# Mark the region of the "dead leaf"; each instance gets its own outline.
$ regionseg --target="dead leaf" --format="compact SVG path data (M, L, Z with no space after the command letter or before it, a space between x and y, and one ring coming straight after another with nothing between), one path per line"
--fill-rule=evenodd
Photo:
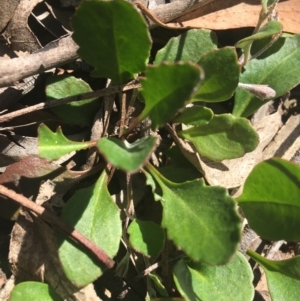
M34 216L24 211L19 217L12 231L11 238L9 256L9 261L11 265L11 269L16 278L17 282L28 281L36 281L45 282L52 286L60 296L66 300L79 301L102 301L97 297L92 284L80 290L70 282L65 275L58 257L58 247L54 230L46 223Z
M55 194L51 198L51 204L55 206L61 206L63 195L77 182L88 174L86 171L71 171L66 169L66 168L54 163L38 157L30 156L32 157L26 157L19 162L10 165L0 177L0 183L18 192L22 193L25 197L36 199L39 192L42 181L51 180L55 185ZM9 219L15 219L19 208L19 206L10 200L0 197L0 205L1 207L0 216Z
M13 138L17 143L12 141L5 136L0 135L0 169L3 173L6 167L13 163L17 162L27 156L37 156L38 154L37 142L37 138L33 137L29 137L14 135Z
M0 290L0 300L3 301L9 301L11 293L15 285L15 277L12 275L6 282L4 287Z
M176 19L170 24L176 26L182 26L201 27L216 30L228 29L246 27L255 27L257 23L260 10L261 10L261 4L260 0L249 0L245 1L237 0L216 0L196 10L190 12ZM299 0L281 0L276 7L276 11L279 15L279 20L283 25L283 30L287 32L296 33L300 33L300 11Z
M280 130L274 139L267 147L264 152L264 161L272 157L280 157L286 160L291 160L295 154L300 148L300 115L295 115L290 117Z

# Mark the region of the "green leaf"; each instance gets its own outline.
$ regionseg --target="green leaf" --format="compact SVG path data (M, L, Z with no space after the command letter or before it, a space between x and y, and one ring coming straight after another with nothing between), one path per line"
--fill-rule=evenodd
M129 240L132 247L139 252L147 256L155 258L159 255L164 245L165 238L164 236L164 232L160 226L150 221L146 221L134 220L128 228Z
M162 199L163 213L162 226L167 229L167 236L174 241L176 245L184 250L188 256L197 261L202 261L209 264L224 264L232 257L237 248L241 234L241 221L236 209L236 205L232 198L228 195L225 189L220 187L209 187L205 185L203 180L196 180L179 184L174 183L163 177L155 168L148 164L147 167L154 178L162 189Z
M219 102L224 101L230 98L233 94L238 85L240 72L240 67L238 63L237 55L234 49L229 47L226 47L219 50L214 50L206 54L199 60L198 64L204 69L205 73L205 78L203 82L194 96L193 101Z
M215 115L209 123L205 125L192 127L178 133L179 136L188 140L191 141L199 153L204 156L216 161L221 161L225 159L231 159L241 157L246 153L253 151L257 146L259 142L259 138L258 135L247 119L233 116L230 114L223 114L221 115Z
M160 295L164 297L168 297L168 293L161 280L157 275L149 273L147 276L152 280L155 286L155 287Z
M40 157L45 158L49 160L53 160L61 157L73 151L77 151L79 150L88 148L92 146L92 142L77 142L68 140L63 134L60 126L55 133L50 130L46 125L43 124L38 127L38 145L39 153Z
M277 21L269 21L269 22L259 29L259 31L255 34L245 38L236 43L236 47L245 49L247 47L254 41L256 40L260 40L268 37L272 37L272 36L277 34L281 32L283 27L281 23Z
M156 299L151 299L151 301L186 301L180 298L154 298Z
M109 138L103 138L98 141L97 144L99 151L106 159L109 162L114 166L122 169L128 172L134 172L141 168L151 154L155 147L156 142L157 138L153 136L150 136L137 140L131 144L126 141L121 140L113 137Z
M72 124L79 125L84 126L82 125L92 124L94 116L99 107L99 102L96 98L84 100L76 101L51 108L52 113L53 112L63 120L67 123ZM46 94L47 98L52 99L59 99L74 95L92 91L89 85L84 81L75 77L68 75L62 76L54 76L47 79L46 88Z
M155 201L161 201L162 197L162 192L160 187L157 183L152 175L144 169L142 170L146 178L146 185L150 186L153 196Z
M236 199L242 208L251 228L264 238L271 240L279 240L283 239L289 241L300 241L300 233L294 229L299 229L300 223L300 168L293 163L280 159L274 158L263 162L255 166L245 182L243 192L241 196Z
M272 261L265 258L261 256L252 250L248 250L247 253L248 255L262 266L265 272L267 280L269 290L271 297L273 301L293 301L299 299L300 289L300 257L298 256L287 260L277 261Z
M232 261L231 261L225 265L215 267L199 263L187 263L182 259L176 263L173 269L174 280L177 288L186 301L197 301L195 300L208 301L214 300L223 301L252 301L254 296L254 288L252 284L253 274L250 266L246 259L242 254L238 252Z
M300 64L300 35L295 35L290 38L280 38L269 48L261 55L257 58L253 59L246 64L245 70L240 77L240 82L247 84L264 84L269 86L276 91L276 97L278 97L290 90L300 83L300 74L298 71L298 67ZM233 115L247 117L267 102L265 102L256 97L252 94L240 88L237 88L235 96L235 103L233 111ZM269 40L262 40L260 41L256 41L252 46L251 52L254 54L268 43Z
M107 188L107 176L105 170L98 180L93 186L83 189L77 191L74 195L67 203L62 212L61 218L75 228L105 251L110 257L114 257L118 250L122 231L122 227L119 210L110 195ZM59 256L64 270L68 278L79 287L83 287L97 279L105 271L106 267L98 261L85 249L81 246L77 244L71 239L62 234L58 234L59 248Z
M77 54L95 68L91 76L109 78L116 84L121 84L134 77L134 74L142 71L146 68L146 64L150 51L151 43L147 26L143 18L133 6L133 5L125 1L117 0L112 1L90 1L82 2L72 19L72 26L74 30L73 39L80 47Z
M193 180L202 177L202 175L198 169L188 160L186 158L182 153L178 146L174 145L164 153L169 157L170 161L167 165L158 168L159 172L166 178L175 183L180 183Z
M164 62L189 61L196 64L204 54L212 50L217 48L217 37L215 33L209 30L203 29L192 29L176 37L174 37L169 40L166 46L157 53L154 63L159 64Z
M212 110L203 106L193 105L195 106L185 108L183 112L173 121L176 123L183 123L189 125L202 125L206 124L210 121L212 120L213 116L214 115Z
M17 284L13 289L9 300L12 301L42 301L40 300L47 301L61 301L63 300L48 284L39 282L29 281L28 281Z
M200 69L195 65L187 63L177 63L175 64L164 64L156 66L149 66L146 71L146 78L141 80L142 89L141 93L145 101L145 108L139 117L138 117L140 121L149 116L152 122L152 129L162 125L170 120L177 111L184 106L185 103L191 98L194 91L198 86L200 82Z

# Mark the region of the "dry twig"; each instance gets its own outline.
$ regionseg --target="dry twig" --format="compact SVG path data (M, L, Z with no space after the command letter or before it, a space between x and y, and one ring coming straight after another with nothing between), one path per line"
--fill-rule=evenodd
M93 242L71 226L63 221L50 211L47 210L43 207L35 203L29 199L2 185L0 185L0 194L7 197L12 200L24 207L35 213L46 221L50 223L55 227L64 233L65 233L82 245L95 255L97 259L101 261L108 269L112 268L115 264L114 260L109 257L104 251Z
M0 116L0 123L5 122L17 117L36 111L72 102L87 99L108 95L122 91L125 91L141 87L139 83L135 81L133 81L125 85L115 86L106 89L93 91L85 93L75 95L60 99L56 100L52 100L35 105L22 109Z

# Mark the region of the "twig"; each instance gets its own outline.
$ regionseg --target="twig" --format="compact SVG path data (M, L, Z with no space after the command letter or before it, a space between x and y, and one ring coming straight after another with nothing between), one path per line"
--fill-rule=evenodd
M71 102L76 101L98 97L100 97L122 91L125 91L141 87L137 81L133 81L125 85L111 87L106 89L93 91L85 93L75 95L64 98L57 100L52 100L45 102L40 103L36 105L25 108L0 116L0 123L8 121L19 116L27 114L36 111L52 107L57 106Z
M22 57L10 59L11 60L0 60L0 87L4 87L12 85L17 81L30 76L41 73L47 70L70 62L78 58L77 49L78 51L78 45L74 42L70 36L68 36L54 42L35 53Z
M185 257L185 255L180 255L174 258L166 259L159 261L161 262L154 263L154 264L150 266L142 272L135 277L135 280L139 280L140 278L144 277L149 274L156 269L166 263L171 262L177 260L178 260Z
M134 3L136 4L136 6L141 10L143 14L147 16L150 20L154 22L154 24L155 24L168 29L180 29L180 27L172 26L170 26L166 24L161 21L145 6L140 2L138 1ZM181 29L185 29L184 27Z
M123 135L124 129L126 125L125 123L126 119L126 93L122 93L120 97L121 105L120 103L121 111L120 125L119 132L119 137L121 137Z
M93 242L71 226L66 223L59 218L50 211L47 210L43 207L35 203L29 199L20 194L19 194L14 191L9 189L2 185L0 185L0 194L9 198L24 207L35 213L46 221L50 223L54 226L58 228L60 231L65 233L71 237L76 241L82 245L95 255L97 259L101 261L108 269L112 268L115 264L114 260L109 257L104 251Z
M176 29L174 30L183 29L192 29L203 28L201 27L187 26L183 26L169 25L163 22L157 17L153 11L148 9L144 4L139 1L135 2L136 6L155 24L168 29ZM213 1L215 0L201 0L203 1L199 1L203 4L201 6ZM178 13L181 11L177 11Z
M151 10L150 10L152 15L153 15L159 20L164 23L166 23L180 17L190 11L198 9L216 0L184 0L180 1L176 1L164 5L160 5L155 8ZM158 25L152 20L150 20L149 25L150 29Z

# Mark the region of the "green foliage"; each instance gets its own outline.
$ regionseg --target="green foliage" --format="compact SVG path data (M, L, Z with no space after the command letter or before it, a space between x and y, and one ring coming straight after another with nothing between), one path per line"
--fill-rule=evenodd
M168 297L168 293L163 285L161 280L157 275L153 274L150 273L148 276L153 282L155 286L155 287L161 296Z
M181 183L203 177L202 175L196 167L183 155L178 146L174 146L166 151L166 155L170 158L170 165L163 166L158 169L161 174L166 178L173 182L177 183Z
M101 154L103 154L107 161L111 163L114 166L122 169L129 172L133 172L142 167L142 166L152 152L155 146L156 138L152 136L149 136L136 141L131 144L126 141L122 141L118 139L113 137L109 138L102 138L97 142L97 146Z
M248 250L247 254L263 267L265 273L267 278L268 287L273 301L282 301L280 300L291 301L299 299L300 289L300 258L299 256L286 260L279 261L275 261L269 260L252 251L253 250Z
M157 298L151 300L154 301L185 301L183 299L179 298L160 298L156 299Z
M195 89L198 85L200 81L201 72L198 66L187 63L175 64L164 64L156 66L149 66L146 71L146 78L141 80L142 89L141 93L145 101L145 108L139 117L140 121L149 116L152 122L152 129L162 125L170 120L177 111L182 108L191 97Z
M145 21L137 11L130 3L120 0L112 1L93 1L83 2L77 10L72 20L72 26L74 30L73 39L80 47L78 54L96 69L91 73L95 77L111 78L114 83L121 84L133 78L135 73L141 72L146 68L146 64L150 51L151 44L149 35Z
M107 189L107 176L105 170L98 180L93 186L83 189L77 191L63 209L61 218L99 246L112 258L117 253L119 246L122 230L119 210L113 201ZM81 246L77 244L71 239L60 233L58 237L59 245L59 256L64 270L68 278L79 287L83 287L97 279L105 270L104 265L98 262Z
M260 28L258 32L248 37L241 40L237 43L236 42L236 47L245 49L250 45L256 40L259 40L271 37L276 34L280 33L282 29L282 25L280 22L276 21L271 21L267 23L262 27Z
M48 284L44 283L31 281L26 281L28 282L23 282L16 285L13 289L9 300L12 301L41 301L39 300L48 301L61 301L63 300Z
M88 100L77 101L66 104L56 107L50 109L65 122L71 124L81 125L86 125L91 123L95 114L95 110L99 109L99 101L96 99L86 99ZM46 96L50 99L58 99L63 98L74 95L92 91L92 90L88 84L82 80L69 75L64 76L55 76L48 78L46 85Z
M196 300L207 301L215 300L222 301L252 301L254 296L254 289L252 285L253 275L251 268L243 255L238 252L235 256L233 260L225 265L219 266L211 266L200 263L190 262L187 263L183 260L178 261L173 268L173 272L175 283L177 288L187 301L192 301Z
M160 50L157 54L154 63L159 64L163 62L190 61L190 62L197 63L205 53L217 48L217 37L215 33L209 30L201 29L192 29L177 37L171 38L165 47ZM198 42L201 41L201 43Z
M279 97L300 83L300 75L298 71L298 67L300 63L300 35L294 35L293 37L287 38L280 38L269 48L258 57L249 61L245 67L245 71L240 75L240 82L247 84L264 84L269 86L276 91L276 97ZM233 113L236 116L242 116L246 117L254 112L265 103L251 93L237 87L235 95L235 103ZM268 44L269 40L263 39L263 40L254 42L251 51L252 55L256 53L261 49Z
M152 222L146 221L134 220L128 228L129 240L132 247L139 252L147 256L155 258L159 255L163 247L165 240L164 232L160 226Z
M213 113L210 109L203 106L199 106L195 105L194 106L185 108L183 112L176 118L175 117L174 122L179 123L183 123L187 125L202 125L206 124L211 121L213 117Z
M203 82L198 90L194 96L193 101L220 102L229 99L233 94L238 85L240 72L240 66L238 65L238 61L236 51L232 48L227 47L222 49L212 51L202 56L198 63L205 71L205 78Z
M188 61L196 63L204 69L205 73L205 78L194 97L194 100L200 100L210 102L218 102L226 100L232 96L237 86L239 78L240 71L235 50L229 47L218 50L216 49L217 41L215 34L210 31L204 30L198 30L194 29L187 32L178 37L170 39L168 43L163 49L159 51L154 62L157 64L164 62Z
M251 228L264 238L271 240L279 240L283 239L289 241L300 241L300 233L294 230L299 227L300 215L299 181L300 177L300 168L296 165L281 159L272 158L255 166L245 183L242 195L237 200L239 204L242 208Z
M151 45L145 22L132 5L125 1L83 1L72 20L75 41L79 46L79 55L96 69L91 74L96 77L110 78L115 84L122 84L137 76L141 83L139 99L144 101L144 107L133 118L122 111L121 121L131 120L123 135L116 132L96 141L74 142L67 139L60 128L54 133L44 125L39 126L39 146L40 156L52 160L71 152L95 146L108 166L126 171L126 190L121 183L121 193L116 196L116 204L123 192L125 202L126 220L121 220L119 209L108 192L105 170L94 185L77 191L67 202L62 212L62 218L99 246L112 258L118 251L122 234L127 253L120 262L116 271L118 275L125 275L133 254L138 253L147 264L161 254L166 239L172 240L176 247L184 253L185 258L175 263L173 273L177 289L186 300L252 300L254 291L251 283L253 275L244 257L236 252L241 239L241 219L237 210L237 204L224 188L205 185L205 174L190 158L181 138L187 140L195 151L193 155L208 158L213 161L238 158L256 149L259 142L258 135L246 117L265 103L248 92L237 87L239 82L247 84L267 84L276 91L276 97L281 95L300 83L300 77L297 69L300 62L300 36L282 37L275 42L274 36L281 32L281 24L272 20L254 34L237 43L246 56L263 52L256 58L245 60L242 71L238 61L237 52L234 48L228 47L218 49L215 34L207 30L190 30L171 40L157 53L153 66L146 66ZM299 184L300 174L299 167L280 159L271 159L256 166L246 180L243 193L237 200L252 228L261 236L271 240L281 239L299 241ZM83 248L64 235L59 235L59 256L67 277L79 287L87 285L103 274L105 267ZM273 300L295 301L299 294L299 279L300 269L297 257L289 261L275 262L269 261L250 251L249 255L262 265L267 275L269 287ZM139 187L132 185L130 174L139 172L144 166L147 185L151 187L154 198L162 211L157 220L140 221L138 213L134 219L129 209L135 193L140 194ZM89 100L54 109L57 114L68 123L89 124L96 102ZM58 98L91 90L85 83L72 77L62 77L59 82L52 79L47 88L47 97ZM154 153L164 126L176 144L163 153ZM149 276L154 287L164 298L151 300L171 301L183 299L167 298L168 293L159 276L151 270ZM214 114L222 105L205 103L222 102L229 99L235 92L235 101L232 115L224 105L220 114ZM141 127L148 118L151 123L151 130L139 131ZM263 1L266 16L272 1ZM149 163L150 159L159 166L164 161L170 164L156 168ZM123 103L121 92L116 98L117 106ZM141 202L147 206L147 197ZM169 122L173 127L165 126Z
M69 140L64 136L60 126L54 134L47 126L42 124L38 129L38 133L39 137L38 144L39 153L40 157L45 158L49 160L53 160L61 157L73 151L77 151L83 149L91 147L92 143L90 142L76 142Z
M204 156L216 161L221 161L225 159L231 159L241 157L246 153L254 150L257 146L259 142L258 134L255 131L250 124L249 121L244 118L239 118L235 117L230 114L223 114L221 115L215 115L209 123L203 125L195 126L183 131L179 132L179 136L188 140L191 141L199 153Z
M174 183L165 178L152 167L148 164L147 169L158 183L162 191L162 196L161 200L163 208L163 215L162 226L167 229L167 235L171 239L186 252L187 255L194 260L204 262L210 264L224 264L232 257L237 248L241 234L241 222L236 209L235 203L231 197L227 194L226 190L220 187L209 187L205 185L203 180L196 180L179 184Z

